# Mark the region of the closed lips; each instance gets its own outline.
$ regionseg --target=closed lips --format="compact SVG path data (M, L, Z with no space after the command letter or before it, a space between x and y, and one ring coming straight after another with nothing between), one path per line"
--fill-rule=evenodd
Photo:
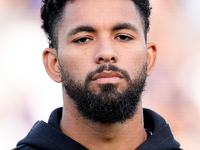
M102 78L111 78L115 77L119 78L123 78L123 75L121 73L112 71L104 71L102 72L97 74L93 76L92 80L96 80Z

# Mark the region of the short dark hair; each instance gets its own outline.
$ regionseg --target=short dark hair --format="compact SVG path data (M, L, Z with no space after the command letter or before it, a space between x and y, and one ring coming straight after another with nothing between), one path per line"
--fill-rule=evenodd
M44 31L48 38L49 42L49 47L52 48L58 49L57 33L56 29L58 24L62 19L63 12L66 4L68 2L72 2L75 0L42 0L43 4L41 8L41 18L43 22L42 27L44 30ZM142 17L142 18L144 26L145 41L147 38L147 33L149 30L149 25L150 23L149 18L151 13L151 9L149 0L131 0L134 2Z

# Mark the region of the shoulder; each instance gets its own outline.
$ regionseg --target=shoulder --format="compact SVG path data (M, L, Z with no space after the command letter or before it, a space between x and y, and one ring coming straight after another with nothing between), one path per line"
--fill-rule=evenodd
M23 145L20 145L16 147L13 149L11 150L39 150L36 148L32 147L25 144L21 144Z

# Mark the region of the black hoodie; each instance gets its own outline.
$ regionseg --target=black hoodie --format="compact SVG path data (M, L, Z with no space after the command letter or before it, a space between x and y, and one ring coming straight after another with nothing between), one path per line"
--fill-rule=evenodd
M17 146L14 150L69 150L86 150L86 148L61 132L59 125L60 119L61 121L62 112L62 108L57 108L59 109L54 110L51 115L49 119L48 124L42 121L39 121L35 123L31 130L25 138L18 142ZM180 149L180 145L174 138L171 131L169 126L166 122L161 116L154 112L148 109L143 109L144 117L144 121L145 127L151 134L146 141L139 146L136 150L169 150Z

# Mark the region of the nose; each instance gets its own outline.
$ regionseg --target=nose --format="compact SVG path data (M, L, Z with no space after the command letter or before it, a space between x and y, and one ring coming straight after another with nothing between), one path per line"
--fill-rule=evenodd
M116 63L118 60L118 56L115 50L113 45L109 42L101 42L97 47L96 53L95 56L95 61L97 64L110 63Z

